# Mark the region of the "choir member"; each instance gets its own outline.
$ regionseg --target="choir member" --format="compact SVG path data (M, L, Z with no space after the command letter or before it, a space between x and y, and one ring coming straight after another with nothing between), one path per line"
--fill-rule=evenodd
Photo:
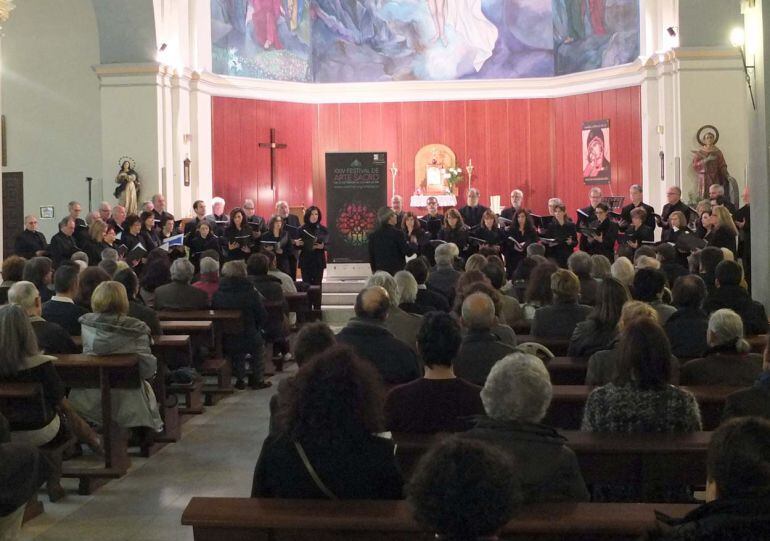
M549 243L547 249L546 256L557 262L560 267L567 268L567 260L572 253L577 242L577 233L575 223L570 220L566 213L566 209L565 205L561 203L556 203L554 207L553 219L546 230L545 235L548 239L552 239L553 243Z
M662 232L661 241L667 243L671 244L677 247L677 241L683 236L695 234L687 227L685 215L680 211L673 211L669 217L669 227ZM688 268L687 258L689 255L689 251L683 251L677 248L677 262L685 268Z
M221 237L224 235L224 231L229 221L229 217L225 212L225 200L221 197L214 197L212 200L212 214L206 216L206 219L213 223L213 232L217 237Z
M205 221L209 224L209 228L211 231L215 230L215 225L208 215L206 217L206 203L202 200L196 200L193 204L193 208L195 216L186 223L184 229L184 236L187 238L195 234L198 230L199 224Z
M176 227L175 220L173 216L168 213L159 223L158 237L162 243L166 241L170 238L178 234L178 231Z
M397 217L394 211L388 207L383 207L378 212L378 218L379 226L374 232L370 234L368 239L369 259L372 272L384 271L394 275L405 267L405 258L415 253L417 246L409 242L401 229L396 228Z
M108 223L112 215L112 207L110 203L102 200L98 208L99 217L106 223Z
M286 201L281 200L277 202L275 208L276 214L282 218L283 222L283 226L286 230L292 243L292 249L286 254L289 270L287 273L296 282L296 271L298 262L296 253L293 247L298 246L298 242L300 235L300 225L298 217L290 213L290 207Z
M689 223L690 220L691 210L685 203L681 201L681 189L676 186L672 186L667 189L667 197L668 203L663 208L657 224L665 230L669 227L668 219L672 212L679 211L683 213Z
M246 221L250 226L252 231L252 235L255 241L259 240L266 229L266 223L263 217L260 216L255 213L255 202L251 199L245 199L242 208L246 217Z
M724 206L717 206L712 208L711 224L713 228L706 238L708 245L728 249L735 253L737 248L737 229L730 213L729 209Z
M245 214L241 208L237 207L232 209L229 215L229 223L225 231L224 239L226 242L226 253L228 261L239 260L245 260L252 254L253 241L251 228L247 222Z
M138 244L142 243L141 235L142 227L142 222L139 216L131 214L126 217L124 224L125 229L121 239L121 245L124 245L129 252L133 248Z
M590 205L577 210L576 228L585 227L589 227L591 223L596 220L595 211L598 204L601 203L602 193L601 189L597 187L592 187L589 192L589 197ZM588 251L588 238L582 234L580 236L579 246L582 251Z
M427 214L420 218L423 228L431 235L431 239L437 239L440 231L443 226L444 216L438 212L438 199L434 196L429 196L426 201L426 205L428 212Z
M549 199L547 204L548 208L549 215L556 217L556 210L558 206L564 206L563 202L560 198L554 197ZM570 222L572 221L567 218Z
M405 212L403 215L401 228L405 234L408 241L417 246L417 251L418 255L426 255L426 247L430 246L431 234L422 228L422 223L413 212Z
M631 203L623 207L620 214L621 221L620 228L622 230L628 227L631 223L631 213L634 209L641 208L646 211L646 215L644 225L650 228L654 234L655 225L654 208L643 202L643 187L637 183L630 186L629 192Z
M452 208L446 212L443 226L439 233L438 239L448 243L452 243L456 244L461 254L465 253L468 243L468 235L467 228L464 223L462 215L456 209Z
M303 224L301 228L302 238L301 250L298 263L302 274L302 281L310 285L321 286L326 262L326 250L329 234L327 228L321 224L322 218L321 210L316 206L310 206L305 212L303 218Z
M711 201L712 207L717 206L725 206L733 217L737 211L731 200L725 197L725 187L719 184L713 184L709 186L709 200Z
M481 223L474 229L469 232L469 238L479 239L475 242L478 244L478 252L485 248L493 250L499 254L501 249L501 245L505 236L499 227L497 217L491 209L487 209L483 214Z
M75 225L73 236L75 243L79 246L83 246L87 243L88 237L88 224L80 215L82 211L82 208L80 203L76 201L70 201L68 204L69 216L73 221Z
M705 210L700 213L700 217L696 226L696 233L700 238L705 240L711 233L713 229L712 216L712 210Z
M33 257L46 255L47 242L45 237L41 232L37 231L38 219L33 215L25 216L24 229L16 238L14 244L14 254L29 259Z
M286 227L284 218L277 214L270 219L267 230L262 236L261 242L264 249L271 251L276 255L276 265L278 269L291 276L290 257L294 252L292 240Z
M501 216L510 222L514 222L514 215L522 208L523 202L523 194L522 190L518 189L514 189L510 194L510 198L511 206L505 209L501 212Z
M530 214L524 209L519 209L517 213L514 215L513 222L506 232L506 237L504 245L507 277L510 279L521 261L526 257L526 250L528 245L538 241L538 236Z
M645 208L640 206L631 210L629 214L630 224L627 228L624 235L624 241L625 245L634 250L638 249L644 242L651 243L654 239L653 229L647 223L647 214Z
M142 224L142 227L140 235L144 248L149 252L161 245L160 240L155 227L155 218L152 211L143 211L140 216L140 220Z
M185 245L189 247L190 253L190 259L196 267L196 272L199 267L200 260L203 252L210 250L214 250L217 254L221 254L221 246L218 237L213 234L211 221L206 220L201 220L197 225L196 231L185 237Z
M169 217L173 220L174 216L165 210L166 202L165 197L159 193L152 196L153 211L155 223L155 227L160 230L162 226L162 222Z
M87 244L82 247L88 256L90 266L98 265L101 260L101 254L104 249L109 248L114 248L114 230L110 227L103 220L99 219L93 222L89 227L89 235ZM108 231L112 231L112 234L108 236Z
M401 195L394 195L391 199L391 208L397 216L396 228L401 228L404 216L403 205L403 199Z
M80 249L74 237L75 223L71 217L67 216L59 222L59 232L52 237L48 251L54 267L58 267L61 262L65 260L69 260L72 255Z
M467 195L467 204L458 210L463 219L465 225L470 228L480 225L483 214L488 208L479 204L480 194L477 188L469 188Z
M587 249L585 250L590 254L600 254L606 256L610 261L614 261L614 248L618 233L618 225L608 218L609 212L608 206L604 203L599 202L594 210L596 221L591 223L591 227L597 231L589 235L583 235L586 240Z
M127 213L125 208L121 205L116 205L112 210L111 218L108 220L108 224L114 229L119 239L124 231L124 222L126 218Z

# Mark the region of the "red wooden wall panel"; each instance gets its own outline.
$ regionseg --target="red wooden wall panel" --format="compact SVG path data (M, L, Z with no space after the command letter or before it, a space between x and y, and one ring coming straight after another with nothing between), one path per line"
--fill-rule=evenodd
M325 153L332 151L387 151L389 167L396 162L398 169L396 192L404 196L407 206L414 189L414 156L422 146L433 143L447 144L456 153L458 164L465 168L470 157L474 164L473 185L481 190L483 203L488 204L490 195L501 195L501 204L508 205L510 191L517 186L525 192L526 205L537 212L544 212L548 197L561 196L573 216L576 207L587 204L587 189L582 180L582 123L587 120L610 119L612 184L603 188L607 194L626 195L630 184L642 181L641 116L640 87L634 87L552 99L490 100L317 105L214 97L212 112L213 193L226 197L229 209L240 203L245 196L255 198L259 214L270 216L276 200L285 198L293 205L317 204L325 211ZM288 149L277 151L276 190L271 192L269 150L256 147L258 142L268 141L270 127L275 128L278 141L289 145ZM464 204L467 186L461 185L459 203ZM388 199L392 188L390 171L388 171Z

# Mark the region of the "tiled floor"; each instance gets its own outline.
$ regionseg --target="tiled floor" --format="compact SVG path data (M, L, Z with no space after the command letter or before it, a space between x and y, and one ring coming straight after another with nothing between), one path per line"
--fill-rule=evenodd
M166 447L149 459L133 458L131 470L124 478L112 481L87 497L76 495L76 480L62 480L68 492L66 499L53 504L41 493L46 513L25 524L20 540L61 541L83 540L116 541L126 540L159 541L193 540L192 528L181 526L181 514L192 496L249 496L253 470L263 441L267 434L269 399L275 391L280 376L272 378L274 385L271 389L256 391L241 391L185 423L181 440Z

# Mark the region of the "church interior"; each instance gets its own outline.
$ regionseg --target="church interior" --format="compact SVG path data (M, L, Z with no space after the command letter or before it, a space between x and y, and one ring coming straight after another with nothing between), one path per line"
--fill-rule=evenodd
M764 19L770 17L768 0L0 0L0 151L2 162L0 340L0 541L112 540L521 539L770 539L770 234L770 83L765 82Z

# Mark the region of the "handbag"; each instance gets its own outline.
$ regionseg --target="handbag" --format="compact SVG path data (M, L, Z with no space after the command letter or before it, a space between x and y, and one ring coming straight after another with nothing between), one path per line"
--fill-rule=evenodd
M302 446L299 442L295 441L294 444L295 448L305 467L318 489L328 498L332 500L337 500L339 499L323 482L310 462Z

